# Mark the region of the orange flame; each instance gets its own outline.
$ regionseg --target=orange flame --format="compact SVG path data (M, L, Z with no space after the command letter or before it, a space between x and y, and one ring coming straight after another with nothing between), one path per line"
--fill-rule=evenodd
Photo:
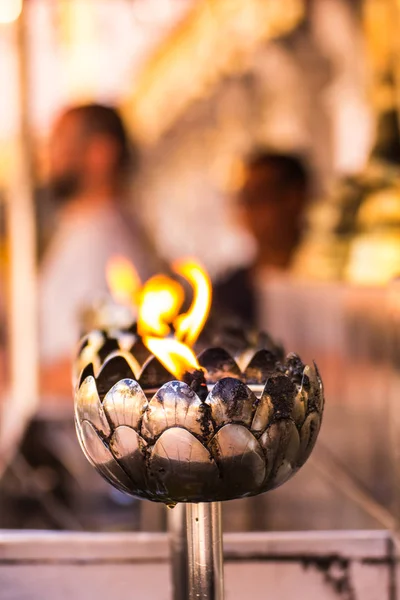
M197 359L190 347L195 343L206 321L211 306L211 283L207 274L198 263L191 259L180 260L174 264L174 271L188 281L193 288L194 296L191 306L185 314L179 314L184 300L184 290L178 282L165 275L157 275L148 280L143 287L132 264L121 255L111 258L107 266L107 282L115 300L125 304L137 303L139 307L138 316L138 331L147 347L173 375L180 379L186 371L200 368ZM171 337L173 324L176 337Z
M191 306L187 313L178 316L174 323L176 334L176 338L184 342L190 346L193 346L202 330L207 319L211 305L212 289L211 282L208 275L202 267L196 262L190 259L186 259L174 263L174 271L187 279L192 286L194 291L194 298Z
M138 303L138 298L141 287L141 282L137 272L131 262L123 256L116 255L109 259L106 268L106 277L108 286L112 295L116 302L129 305Z
M182 286L171 278L164 275L156 275L147 281L142 290L140 296L140 301L138 323L138 330L140 335L144 337L150 336L166 337L171 331L170 325L178 315L184 299L184 292Z
M169 372L179 379L183 377L184 373L193 369L200 369L200 366L192 350L186 345L173 338L163 339L155 337L145 337L143 341L152 354L156 356Z

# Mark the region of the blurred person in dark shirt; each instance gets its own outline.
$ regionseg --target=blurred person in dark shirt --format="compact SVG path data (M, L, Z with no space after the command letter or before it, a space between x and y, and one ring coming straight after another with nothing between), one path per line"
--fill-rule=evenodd
M49 151L49 187L59 207L56 228L41 265L39 306L40 316L40 342L43 387L52 395L70 394L71 356L80 333L79 314L90 302L107 293L106 264L112 256L121 255L131 260L142 281L161 269L161 265L139 223L125 207L128 196L128 182L137 165L137 158L122 121L116 110L108 106L90 104L69 108L56 121L51 137Z
M309 192L309 177L307 169L303 161L295 155L274 153L265 151L253 154L243 164L243 181L237 197L240 220L253 236L257 245L257 252L255 260L251 266L237 270L218 282L214 287L214 302L216 309L235 317L248 327L257 325L257 303L255 283L258 278L286 271L290 268L294 252L300 240L304 214Z

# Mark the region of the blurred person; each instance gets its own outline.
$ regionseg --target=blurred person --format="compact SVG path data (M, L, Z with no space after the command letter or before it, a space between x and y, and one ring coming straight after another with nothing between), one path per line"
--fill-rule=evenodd
M107 292L106 267L109 258L114 255L123 255L132 261L140 277L145 280L161 267L147 238L136 220L132 219L125 207L128 180L137 165L135 156L122 121L114 107L90 104L71 108L65 111L56 122L51 136L49 162L50 173L49 186L59 207L57 222L53 237L43 259L40 275L40 338L42 369L42 385L49 394L71 394L71 377L70 358L80 333L78 314L92 300Z
M290 267L294 252L300 240L304 215L309 193L309 176L303 161L297 156L264 151L253 154L243 164L243 181L238 194L238 207L240 220L253 236L257 245L257 251L254 263L248 267L237 270L218 282L214 287L215 308L236 317L248 326L254 326L257 322L257 302L255 285L258 278L287 271Z

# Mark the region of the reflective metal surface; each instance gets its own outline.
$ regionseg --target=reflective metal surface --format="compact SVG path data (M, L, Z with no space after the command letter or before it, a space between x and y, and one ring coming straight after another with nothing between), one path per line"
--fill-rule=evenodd
M223 600L224 590L222 536L221 513L221 503L216 502L210 503L188 504L186 508L187 519L186 523L189 554L189 600Z
M181 503L176 505L173 509L167 509L167 525L171 555L173 594L173 600L188 600L189 596L189 578L188 555L188 545L186 521L186 512L189 505Z
M86 457L111 484L132 495L169 504L180 502L209 502L234 499L258 494L279 486L296 473L309 456L318 436L324 405L322 381L315 366L304 366L297 356L289 355L283 363L276 362L273 371L270 355L258 355L251 365L252 381L265 382L264 386L256 385L257 394L243 381L245 377L229 356L224 363L221 352L213 353L218 356L214 370L207 364L206 379L215 381L216 370L221 376L203 401L185 382L169 381L148 398L143 390L143 370L138 382L130 366L129 353L113 352L99 368L84 371L76 390L75 411L78 437ZM153 356L148 363L152 365L152 374L147 379L153 387L161 370ZM226 364L230 376L224 376Z

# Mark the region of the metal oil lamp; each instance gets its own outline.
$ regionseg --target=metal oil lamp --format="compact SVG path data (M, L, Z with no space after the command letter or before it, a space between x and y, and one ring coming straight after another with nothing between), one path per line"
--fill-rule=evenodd
M242 369L228 351L220 347L206 349L196 357L188 345L176 339L137 334L129 350L118 347L112 348L106 357L95 352L76 378L75 399L75 419L78 438L85 456L106 480L119 490L137 497L174 506L179 502L186 506L186 553L188 589L185 597L221 600L223 596L221 502L260 494L283 484L305 463L315 444L320 427L324 406L323 385L316 365L304 365L298 356L290 354L284 359L269 349L257 350ZM148 356L138 360L135 356L135 346L148 348ZM179 317L180 323L190 321L191 311ZM83 344L77 361L82 361ZM102 347L108 343L104 336Z

